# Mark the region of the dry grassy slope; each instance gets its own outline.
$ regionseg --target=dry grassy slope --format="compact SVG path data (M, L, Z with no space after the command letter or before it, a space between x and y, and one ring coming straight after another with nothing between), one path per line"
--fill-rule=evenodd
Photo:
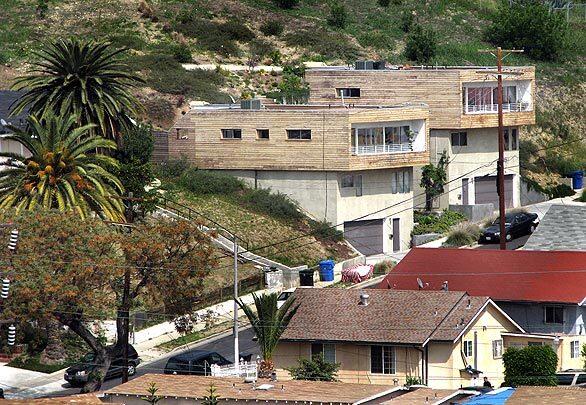
M270 49L280 51L282 61L321 60L331 63L345 62L357 58L384 58L393 63L405 63L402 52L406 35L400 29L402 12L413 12L417 21L437 31L439 42L436 64L490 64L494 62L491 56L478 54L477 50L490 46L482 41L482 32L489 22L488 17L498 4L498 0L401 0L383 10L375 0L338 0L346 5L349 17L347 28L334 30L327 25L329 3L316 0L302 0L295 10L281 10L270 0L148 0L147 13L139 0L51 0L45 18L40 18L36 12L37 0L0 0L0 62L5 64L0 69L0 88L7 88L14 76L23 72L31 50L40 47L40 42L73 35L108 39L131 49L130 62L136 62L136 69L148 79L148 86L139 90L139 96L147 105L150 119L158 126L169 127L179 109L186 109L187 101L200 98L211 102L222 99L218 90L237 99L244 91L261 93L273 89L280 77L270 74L254 73L217 75L221 84L214 84L205 77L173 77L166 83L156 83L155 78L173 75L167 65L160 66L152 64L178 43L190 47L194 61L198 63L247 63L256 52L251 41L237 41L238 55L224 55L203 49L201 39L177 32L176 21L179 14L192 10L198 18L220 24L236 19L255 33L256 39ZM562 63L538 63L538 124L529 130L525 139L538 147L548 146L571 136L584 136L585 63L584 46L578 43L579 50L575 59ZM528 156L529 176L545 183L556 178L538 156ZM260 26L267 20L278 20L283 24L284 33L277 37L262 35ZM535 63L522 56L513 56L506 61L511 64ZM584 39L585 21L574 26L576 38ZM584 152L579 148L564 148L559 154L568 155ZM180 83L179 87L195 87L189 92L171 88L174 81ZM259 63L271 63L271 58L267 55L260 58ZM205 86L215 89L206 93ZM155 71L147 70L150 63Z

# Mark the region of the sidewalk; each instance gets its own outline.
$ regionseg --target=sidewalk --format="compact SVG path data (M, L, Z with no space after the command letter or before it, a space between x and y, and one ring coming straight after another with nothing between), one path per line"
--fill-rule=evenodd
M528 205L521 207L529 211L537 214L540 220L542 219L552 205L556 205L557 204L562 205L585 206L586 203L575 201L581 194L583 190L579 190L574 196L559 198L534 204Z

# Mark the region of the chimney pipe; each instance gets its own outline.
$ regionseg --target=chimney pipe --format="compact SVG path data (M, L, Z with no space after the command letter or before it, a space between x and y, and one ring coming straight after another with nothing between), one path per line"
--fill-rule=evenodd
M448 281L444 281L442 285L442 288L440 288L444 291L449 291L448 285Z
M363 292L363 293L360 294L360 300L359 305L366 306L369 304L369 294Z

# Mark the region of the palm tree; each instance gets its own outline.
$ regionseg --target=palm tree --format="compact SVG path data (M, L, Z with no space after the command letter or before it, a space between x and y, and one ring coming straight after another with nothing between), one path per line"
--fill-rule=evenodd
M241 300L237 300L238 304L244 312L248 319L257 337L263 359L260 366L259 374L264 375L270 374L274 369L274 364L272 361L272 356L275 349L282 334L297 311L299 306L293 306L295 300L293 298L289 299L278 309L277 302L278 294L274 293L266 294L259 296L253 293L254 304L256 309L256 312Z
M131 116L135 116L142 108L136 97L132 95L131 90L144 81L137 76L129 72L127 67L120 58L125 49L113 49L109 43L68 39L49 44L43 50L32 52L39 59L34 61L28 75L17 78L12 89L25 91L24 95L14 104L12 114L19 114L28 107L30 112L40 118L50 113L62 116L76 115L78 126L96 124L95 132L104 137L118 140L121 129L130 127L132 123Z
M30 157L8 152L0 152L0 157L8 158L0 172L0 209L15 207L17 211L32 210L37 207L54 208L62 211L75 210L83 219L93 212L107 220L124 221L124 207L119 197L123 190L122 183L107 170L118 168L117 160L94 151L98 148L103 150L116 149L115 143L96 135L87 135L93 125L77 127L74 116L64 119L50 115L40 121L34 116L28 117L28 127L24 131L12 126L13 134L4 135L3 139L13 140L23 145L30 154Z

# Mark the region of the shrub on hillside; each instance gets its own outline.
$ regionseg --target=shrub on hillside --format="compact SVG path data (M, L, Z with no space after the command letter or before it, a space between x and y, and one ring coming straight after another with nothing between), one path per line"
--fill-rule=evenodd
M255 38L255 34L242 21L235 19L222 23L203 18L193 18L193 19L178 23L175 28L179 32L189 37L196 38L198 46L206 50L214 52L223 56L238 55L239 49L235 41L244 42L248 42Z
M250 54L261 59L263 59L271 54L274 50L273 45L269 42L265 40L259 39L255 39L250 42Z
M317 239L321 239L328 240L335 242L341 241L344 239L343 232L339 230L334 226L326 220L318 221L313 220L309 220L309 224L311 228L311 232Z
M155 168L155 172L156 176L166 179L175 179L179 177L190 168L190 164L185 155L183 155L178 159L174 159L158 164Z
M269 36L280 36L283 32L284 28L282 23L278 20L267 20L260 26L260 30L264 35Z
M549 345L541 346L530 346L520 349L513 347L508 348L503 355L503 361L505 369L505 385L514 387L523 385L528 386L553 386L557 385L556 371L558 358L553 348Z
M276 4L279 7L283 9L291 9L295 7L299 4L299 0L273 0Z
M373 275L375 276L387 274L394 268L395 264L395 263L390 260L386 260L379 262L374 265Z
M418 224L413 228L412 235L419 235L429 233L442 233L447 232L450 228L466 219L464 215L458 212L448 210L444 210L440 215L433 213L428 213L417 211L414 212L414 221Z
M406 10L402 12L400 25L403 32L408 33L414 25L415 19L414 13L411 11Z
M330 5L329 15L327 19L328 25L337 28L345 28L347 24L348 16L346 9L344 4L337 1L333 1Z
M233 176L220 172L216 171L200 170L196 168L189 168L181 174L177 182L179 186L197 195L214 194L220 194L224 195L229 194L234 194L245 189L243 181Z
M278 192L273 192L269 189L257 188L259 189L247 189L242 196L242 200L253 209L271 216L287 220L294 220L303 218L303 214L298 209L297 205L285 194Z
M384 8L388 7L390 3L390 0L378 0L377 2L379 6L383 7Z
M475 224L469 222L465 222L454 226L448 234L447 239L443 246L450 247L458 247L462 246L471 245L477 242L481 234L481 230L479 226Z
M565 184L558 184L558 185L550 187L545 188L547 194L549 195L551 199L557 198L561 198L575 195L575 191L569 186Z
M191 51L188 45L186 44L176 44L173 48L173 56L178 62L183 63L187 63L192 62L192 56Z
M290 46L295 46L306 49L329 59L338 59L346 61L353 61L359 58L361 54L357 48L349 42L347 38L337 33L333 33L322 30L316 27L306 29L299 29L285 34L283 40Z
M493 17L492 22L485 33L488 41L503 48L516 49L524 49L526 54L535 60L559 60L566 48L569 35L569 26L562 13L550 13L548 7L544 2L537 0L526 0L512 3L503 2Z
M430 62L435 57L437 50L437 41L435 32L429 28L424 28L420 25L413 26L407 38L404 54L406 58L419 63L426 64Z

